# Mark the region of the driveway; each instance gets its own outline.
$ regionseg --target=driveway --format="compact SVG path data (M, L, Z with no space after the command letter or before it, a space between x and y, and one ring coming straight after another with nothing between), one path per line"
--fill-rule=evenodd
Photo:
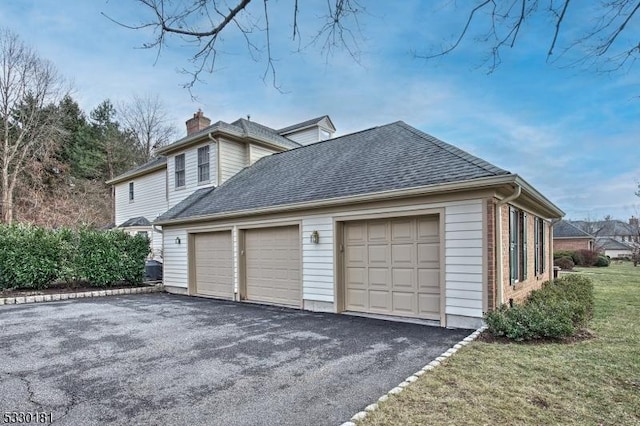
M0 411L53 411L54 424L66 425L131 424L152 425L181 424L204 425L339 425L469 334L469 330L455 330L342 315L326 314L165 294L143 294L25 305L0 306Z

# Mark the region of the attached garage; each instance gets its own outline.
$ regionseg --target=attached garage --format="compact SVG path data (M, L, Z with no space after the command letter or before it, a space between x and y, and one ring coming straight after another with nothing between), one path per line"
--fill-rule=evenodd
M243 230L243 245L240 249L244 264L242 268L244 272L241 299L245 300L265 303L300 307L302 302L301 257L301 245L299 225L251 229Z
M438 214L429 216L344 222L344 307L346 311L370 313L439 320L441 315L441 276L440 223Z
M194 275L192 292L198 295L233 299L234 294L233 273L233 256L231 231L222 231L220 232L196 233L192 235L193 241L193 248L194 258L193 269Z

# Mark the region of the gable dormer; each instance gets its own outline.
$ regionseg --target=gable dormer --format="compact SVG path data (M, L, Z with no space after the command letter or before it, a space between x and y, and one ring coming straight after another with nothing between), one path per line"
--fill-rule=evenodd
M336 129L328 115L326 115L292 125L278 130L279 134L288 138L302 145L307 145L325 140L330 139L336 131Z

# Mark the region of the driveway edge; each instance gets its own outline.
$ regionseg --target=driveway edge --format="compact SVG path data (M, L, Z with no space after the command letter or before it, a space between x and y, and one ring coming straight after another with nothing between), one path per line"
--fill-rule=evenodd
M487 326L482 326L443 353L414 374L379 398L377 402L371 404L364 408L364 411L361 411L353 415L350 420L341 424L340 426L356 426L356 422L364 419L371 412L375 411L379 407L379 403L385 402L390 396L399 394L408 386L412 383L418 380L419 376L432 370L441 364L445 360L453 355L460 349L478 338L481 333L487 329Z
M56 301L73 299L99 297L106 296L132 294L152 293L159 292L164 292L164 288L163 284L157 284L151 286L126 288L122 289L107 289L103 290L53 294L11 297L0 298L0 305L24 304Z

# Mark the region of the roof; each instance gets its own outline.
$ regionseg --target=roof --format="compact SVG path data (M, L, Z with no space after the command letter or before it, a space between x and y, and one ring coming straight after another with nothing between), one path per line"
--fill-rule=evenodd
M153 159L148 162L130 170L126 171L125 173L121 174L106 182L108 184L114 184L138 176L166 167L166 157L162 156L157 158Z
M335 127L332 122L328 115L325 115L311 119L276 130L281 135L294 132L294 131L298 130L318 124L326 118L332 127L335 132Z
M160 148L158 152L165 153L176 150L185 145L191 144L201 139L208 134L213 133L222 133L230 136L243 137L247 137L263 141L285 149L292 149L302 145L281 135L275 130L266 126L241 118L230 124L222 121L218 121L203 129L188 135L170 144Z
M120 228L139 226L151 226L151 225L150 221L146 219L147 218L140 216L142 217L137 217L131 218L126 221L117 227Z
M483 160L399 121L386 125L264 157L251 166L244 169L217 188L199 191L159 217L159 222L248 210L361 195L385 191L407 189L505 175L514 175Z
M596 239L596 248L603 250L629 250L633 251L634 247L630 244L625 243L614 239L609 237L600 237Z
M589 230L596 236L602 237L609 236L638 235L638 230L633 226L625 222L619 220L615 220L592 221L571 221L572 224L586 231Z
M574 225L570 222L563 220L553 225L553 238L584 238L593 239L594 236L586 232Z

